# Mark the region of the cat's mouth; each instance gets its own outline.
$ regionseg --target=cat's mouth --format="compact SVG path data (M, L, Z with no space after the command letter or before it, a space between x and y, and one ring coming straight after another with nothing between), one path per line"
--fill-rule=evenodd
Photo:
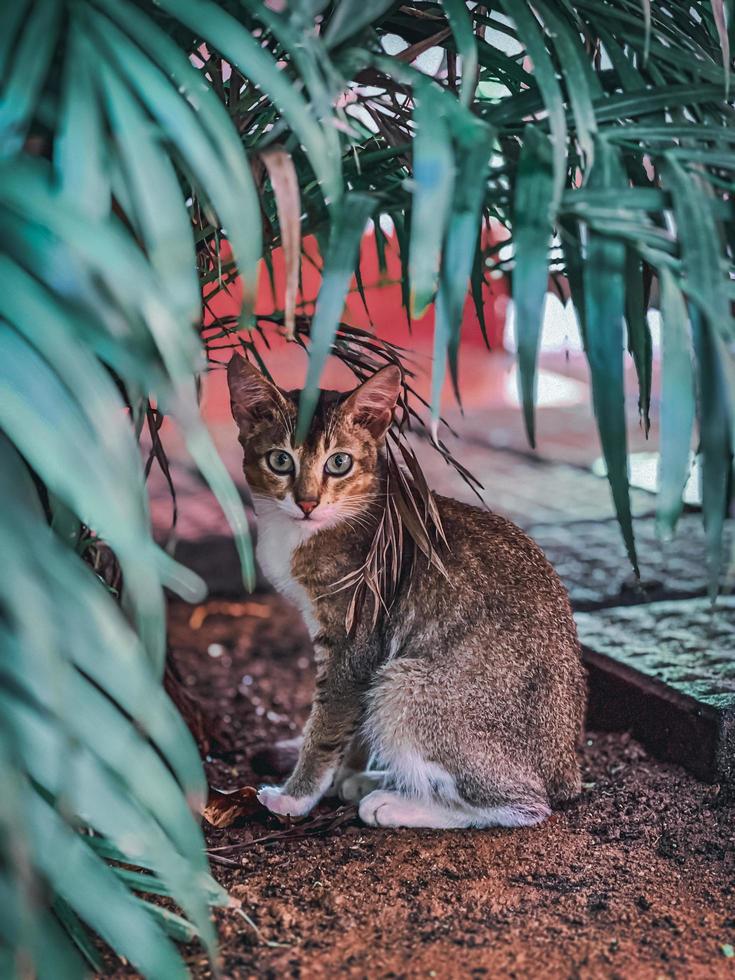
M340 514L330 507L320 510L315 510L308 514L290 514L292 520L301 526L302 530L306 533L313 532L332 526L339 520Z
M325 515L314 515L313 513L309 515L292 515L292 519L297 523L305 525L305 528L311 528L316 529L323 526L329 522L329 516Z

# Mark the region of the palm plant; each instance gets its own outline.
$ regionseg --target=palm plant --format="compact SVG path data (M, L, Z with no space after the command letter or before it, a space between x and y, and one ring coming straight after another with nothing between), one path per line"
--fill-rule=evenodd
M72 977L99 961L94 933L148 977L183 975L186 967L171 940L199 937L214 958L215 938L208 907L228 901L208 873L196 819L206 787L194 744L161 686L165 641L163 586L192 599L202 584L153 543L137 438L160 412L172 416L233 525L247 582L253 574L242 504L197 413L196 377L205 367L200 300L239 275L245 285L241 329L250 331L259 258L283 244L289 274L282 323L293 334L301 234L313 232L321 245L323 280L310 333L310 365L301 425L307 425L321 371L334 343L366 220L388 215L395 226L404 274L404 302L411 317L436 304L432 407L435 421L446 369L456 386L461 314L468 285L482 314L480 283L496 270L512 276L525 421L534 443L533 401L543 302L550 281L566 284L581 324L601 441L615 506L631 559L636 561L628 492L623 376L624 344L636 362L643 424L648 425L652 355L646 313L655 298L663 318L660 527L670 534L679 515L697 418L712 584L716 589L732 462L734 366L733 361L733 108L728 97L735 9L732 0L517 0L498 3L276 0L19 0L0 9L0 466L3 573L0 577L0 770L5 790L0 808L0 972ZM508 248L482 250L480 230L489 218L508 229ZM113 580L102 572L105 547L113 551L121 573ZM180 913L141 895L171 897Z

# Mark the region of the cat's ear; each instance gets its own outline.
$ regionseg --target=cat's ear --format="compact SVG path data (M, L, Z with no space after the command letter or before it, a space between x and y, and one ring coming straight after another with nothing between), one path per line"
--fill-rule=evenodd
M382 438L390 425L395 407L401 390L402 376L400 369L394 365L388 365L378 371L350 394L342 406L342 412L351 417L354 421L368 429L376 439Z
M227 371L232 413L234 418L241 430L247 430L256 422L270 416L277 416L282 410L285 403L281 393L260 371L239 354L235 353L228 363Z

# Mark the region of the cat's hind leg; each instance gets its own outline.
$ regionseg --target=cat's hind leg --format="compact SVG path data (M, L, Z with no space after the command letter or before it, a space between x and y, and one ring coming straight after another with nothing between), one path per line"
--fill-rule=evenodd
M365 797L360 806L360 816L366 823L377 826L456 828L469 827L520 827L538 825L551 814L548 795L542 780L501 733L487 730L481 719L473 719L465 700L454 700L449 686L433 665L422 659L405 658L386 665L371 692L362 731L379 763L387 770L390 792L384 788Z
M480 828L493 826L508 827L532 826L543 821L551 813L547 805L511 804L485 808L448 804L436 798L429 799L406 796L396 791L386 790L376 790L362 800L359 807L359 815L362 821L370 826L442 829Z
M437 801L405 796L396 791L386 790L377 790L364 797L359 806L359 815L361 820L369 826L448 829L465 828L471 826L468 815L457 809L452 809Z
M351 803L357 803L370 792L383 787L386 781L386 772L370 769L370 751L361 731L357 731L345 753L343 760L336 774L329 794L335 796L344 802Z

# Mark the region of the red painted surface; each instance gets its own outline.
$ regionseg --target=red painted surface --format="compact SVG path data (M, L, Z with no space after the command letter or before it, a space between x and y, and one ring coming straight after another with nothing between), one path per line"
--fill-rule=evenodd
M428 394L430 374L434 316L433 306L408 328L406 314L401 304L401 267L396 244L390 238L386 250L386 269L381 273L373 232L362 237L361 266L365 297L364 304L353 279L347 299L343 318L345 323L371 330L378 336L406 348L415 359L420 374L419 387L423 395ZM488 397L492 398L488 383L488 370L496 377L498 367L494 353L502 352L503 329L509 296L506 279L500 278L483 287L486 328L493 353L487 351L473 302L468 292L462 327L462 346L460 354L460 382L465 404L488 403ZM301 350L277 337L274 329L272 333L273 349L267 354L269 368L280 385L289 388L301 386L305 377L306 359ZM274 286L278 302L274 301L273 289L267 271L262 267L257 296L256 314L264 315L282 307L285 280L282 255L279 249L273 256ZM297 298L297 310L311 314L321 279L318 269L320 263L315 239L305 239L305 249L311 260L302 262L302 291ZM207 379L205 413L212 421L224 418L229 410L221 372L215 372ZM211 297L210 308L216 316L236 316L240 307L241 288L236 281L228 290ZM347 388L353 383L351 373L342 365L332 359L322 378L322 387ZM449 405L453 399L448 381L444 393L444 401Z

